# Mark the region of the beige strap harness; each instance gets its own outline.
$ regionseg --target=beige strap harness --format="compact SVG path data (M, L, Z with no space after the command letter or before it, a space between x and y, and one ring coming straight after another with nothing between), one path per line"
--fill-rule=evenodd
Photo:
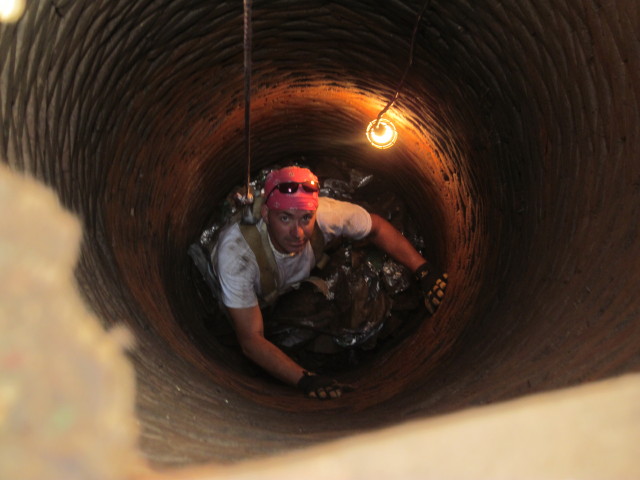
M250 225L240 224L240 230L245 240L255 255L260 274L260 283L263 301L268 305L273 304L279 295L285 292L281 288L277 283L278 278L276 261L268 238L268 233L266 230L260 231L256 225ZM310 242L316 261L316 267L323 268L327 263L329 259L328 255L324 251L324 240L322 232L316 225L310 238Z

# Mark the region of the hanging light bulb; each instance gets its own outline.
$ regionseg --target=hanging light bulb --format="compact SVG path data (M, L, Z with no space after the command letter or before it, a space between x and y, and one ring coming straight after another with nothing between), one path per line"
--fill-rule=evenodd
M16 22L22 15L24 11L25 7L25 0L0 0L0 22Z
M394 145L398 135L395 127L392 122L382 117L395 102L399 95L409 70L413 62L413 55L416 36L421 18L432 0L426 0L416 20L411 38L409 56L409 61L397 86L394 94L379 114L376 119L370 122L366 130L366 136L370 143L375 147L381 149L385 149Z
M367 138L371 144L373 146L380 149L385 149L394 145L398 136L397 130L391 121L387 119L381 118L382 119L377 119L370 122L366 130L366 134Z

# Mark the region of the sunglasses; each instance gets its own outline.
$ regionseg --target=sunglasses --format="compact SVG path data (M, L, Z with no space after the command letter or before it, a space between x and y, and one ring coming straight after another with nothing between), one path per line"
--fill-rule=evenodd
M276 189L281 193L286 194L293 194L297 192L300 186L306 192L311 193L319 191L319 183L316 181L309 181L305 182L285 182L278 184L270 191L265 200L265 204Z

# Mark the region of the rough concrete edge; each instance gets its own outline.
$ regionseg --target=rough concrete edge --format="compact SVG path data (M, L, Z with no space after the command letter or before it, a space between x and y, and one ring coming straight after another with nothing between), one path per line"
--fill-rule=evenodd
M629 375L562 390L529 396L505 403L470 409L457 413L356 436L306 450L231 466L209 465L195 468L157 473L144 479L198 480L229 479L355 479L432 478L443 479L474 478L507 479L520 478L569 479L640 479L640 374Z
M77 218L63 208L54 192L28 175L14 172L0 161L0 372L0 478L85 480L91 478L105 480L127 478L147 468L138 448L138 424L135 415L135 377L133 367L123 351L132 347L133 337L123 326L107 332L81 299L73 274L81 239L81 225Z

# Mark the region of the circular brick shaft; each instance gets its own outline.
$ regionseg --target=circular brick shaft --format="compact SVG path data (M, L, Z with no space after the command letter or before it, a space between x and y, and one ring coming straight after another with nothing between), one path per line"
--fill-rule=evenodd
M300 157L319 170L331 158L387 179L389 191L401 197L424 238L429 256L450 272L448 295L436 316L426 319L413 335L369 363L343 372L342 379L357 384L357 390L334 402L315 402L257 372L237 351L222 344L210 329L212 319L186 249L210 222L222 197L245 178L243 138L242 2L118 0L30 2L21 22L0 27L0 154L14 169L28 171L57 191L65 205L80 216L86 232L76 275L85 298L107 326L122 321L134 329L139 346L132 355L138 374L138 410L142 425L142 445L150 458L162 465L242 458L302 446L393 423L581 383L639 369L640 249L637 220L640 214L640 86L639 8L636 1L556 0L432 1L418 29L412 66L398 100L388 113L399 129L397 146L378 151L366 144L363 130L389 100L406 66L411 33L421 2L271 0L253 4L252 170Z

